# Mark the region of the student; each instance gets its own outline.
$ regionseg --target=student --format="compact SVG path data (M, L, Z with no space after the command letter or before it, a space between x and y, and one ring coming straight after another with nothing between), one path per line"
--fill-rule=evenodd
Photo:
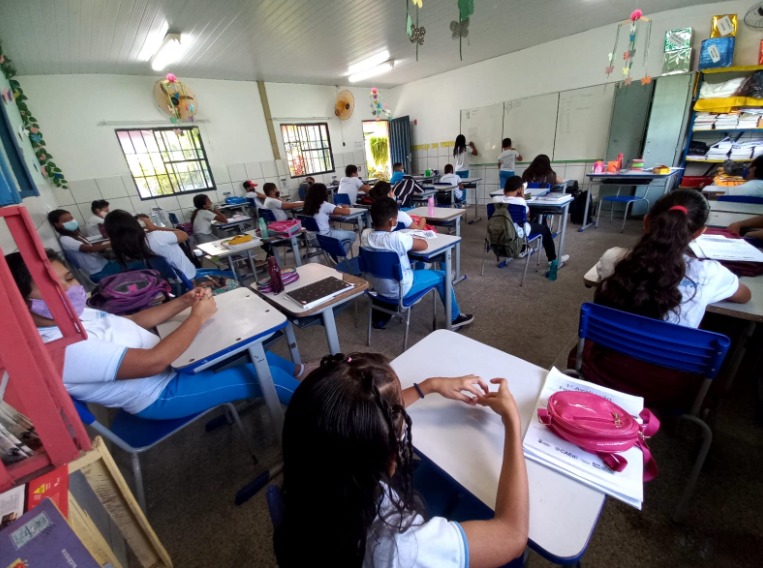
M357 237L355 232L339 229L330 228L330 215L334 214L339 215L346 215L350 214L350 207L336 206L328 201L328 192L324 183L314 183L309 190L304 203L303 210L304 215L311 216L315 219L319 229L319 234L329 236L335 238L343 243L346 251L350 250Z
M101 199L102 200L94 200L91 205L92 216L87 220L85 232L87 237L97 237L99 238L105 236L102 226L104 217L109 213L109 202Z
M118 263L106 260L100 253L111 248L111 243L107 242L96 244L90 244L79 229L79 224L67 210L57 209L48 214L48 221L58 234L58 238L62 248L87 275L94 282L99 282L103 277L120 272L122 269Z
M248 199L259 199L260 201L264 200L266 196L262 193L257 191L256 188L259 185L250 180L243 181L243 187L245 191L245 197Z
M395 195L394 191L388 182L380 181L373 186L369 192L369 195L373 201L384 198L390 198L395 199ZM418 217L414 220L409 214L400 210L398 212L398 223L402 223L404 228L421 229L426 229L426 218L422 217Z
M305 178L304 183L301 183L298 189L298 194L301 201L305 200L307 193L309 189L315 182L315 177L309 176Z
M741 185L727 188L727 195L734 196L748 196L763 197L763 156L757 156L750 165L748 173L746 177L746 182Z
M413 237L405 232L396 231L399 213L396 201L391 198L383 198L374 202L370 210L373 229L365 229L361 236L361 245L372 250L384 250L396 252L400 258L403 275L400 292L405 295L435 284L444 306L446 301L445 290L445 279L451 276L442 271L426 269L412 270L407 254L410 250L419 251L426 250L428 245L426 240ZM461 314L453 289L451 286L452 329L458 329L473 322L475 317L470 314ZM382 295L393 298L397 297L399 289L398 280L371 278L373 287Z
M530 183L549 184L552 186L563 183L565 181L553 171L551 167L550 158L544 154L538 154L533 160L522 175L523 181Z
M460 134L455 139L453 151L453 156L455 163L455 172L468 178L468 157L471 155L478 156L478 151L473 142L466 143L466 139L464 135Z
M212 233L212 221L223 223L227 222L227 218L224 214L214 207L208 196L204 194L199 194L193 197L193 202L195 209L191 217L191 224L194 237L198 243L206 243L214 241L219 239Z
M368 191L371 187L368 185L363 183L359 177L357 166L352 164L345 167L345 177L342 178L337 189L337 193L349 195L351 205L357 203L357 196L359 191Z
M513 147L511 138L504 138L502 141L502 151L498 158L499 176L499 184L501 188L505 187L506 181L511 177L515 175L515 165L517 160L521 161L523 158L519 152Z
M284 221L289 218L285 211L292 210L301 209L303 205L303 201L295 202L288 202L280 198L280 192L274 183L269 182L264 184L263 189L266 196L264 201L263 208L273 211L276 221Z
M127 316L117 316L86 307L85 291L66 266L51 250L47 253L62 288L69 298L87 333L86 339L66 347L63 381L68 392L78 399L124 410L145 419L173 419L189 416L226 402L261 397L254 367L248 363L226 368L217 372L210 370L187 374L173 370L170 364L188 348L202 326L217 310L215 302L209 291L197 288L174 300ZM60 339L62 335L19 253L13 253L5 256L15 282L27 304L44 343ZM288 403L305 369L268 352L267 358L279 398L284 405ZM148 331L190 307L191 312L179 328L163 339Z
M517 406L504 379L490 379L500 389L489 393L485 382L474 374L463 377L432 377L404 390L385 356L368 352L329 356L297 387L285 416L283 442L284 472L284 524L273 534L278 565L287 568L315 565L383 567L493 568L504 565L524 552L528 535L529 501L526 465L522 450L521 427ZM413 489L414 452L411 439L414 427L406 409L422 397L434 395L488 407L501 417L504 430L503 459L498 484L494 517L488 520L456 522L442 517L428 517Z
M403 167L403 163L397 162L392 165L393 171L389 181L392 186L402 180L405 174Z
M519 176L512 176L507 181L504 187L504 196L493 196L493 202L498 203L505 203L524 206L529 214L529 207L524 197L524 184L522 180ZM543 245L549 264L557 258L554 240L550 230L548 226L542 223L532 222L528 220L523 228L525 234L531 238L538 234L541 235ZM569 260L569 255L565 254L558 258L558 264L560 267Z
M739 222L733 223L728 226L728 230L735 234L743 236L747 239L755 239L763 242L763 216L757 216Z
M455 185L458 187L453 190L453 198L456 203L461 202L463 197L463 191L464 185L461 180L460 176L454 173L454 167L450 164L446 164L444 168L444 175L440 177L439 183L445 184L446 183ZM448 204L452 203L449 192L438 192L438 202Z
M401 207L408 208L412 206L414 197L421 194L425 191L423 187L417 183L415 179L410 175L404 174L402 179L394 185L393 189L396 200Z
M111 240L113 249L117 260L123 267L127 267L130 261L141 261L148 262L153 255L161 256L171 265L181 271L190 281L196 277L196 269L179 245L189 238L188 234L179 229L157 227L151 220L148 215L140 214L134 217L128 212L120 210L116 210L108 214L105 220L105 228Z

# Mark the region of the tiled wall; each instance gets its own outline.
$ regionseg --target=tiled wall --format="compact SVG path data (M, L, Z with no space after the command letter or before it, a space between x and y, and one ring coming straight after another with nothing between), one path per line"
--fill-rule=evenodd
M174 212L182 220L189 220L193 211L193 198L196 193L145 200L140 200L132 177L127 173L122 176L74 181L70 183L70 191L55 190L57 205L68 210L83 224L91 215L90 208L92 200L103 199L109 201L111 210L121 209L134 213L149 213L153 207L160 207L167 212ZM225 192L240 196L244 195L242 184L245 180L251 179L259 185L259 190L265 182L274 182L281 190L283 196L295 194L302 178L290 178L285 160L274 161L267 161L221 166L211 165L213 175L217 190L206 192L215 203L223 201ZM362 176L366 173L364 152L360 150L334 154L335 172L314 176L318 182L330 183L333 175L340 179L344 174L344 167L348 164L353 163L358 165Z

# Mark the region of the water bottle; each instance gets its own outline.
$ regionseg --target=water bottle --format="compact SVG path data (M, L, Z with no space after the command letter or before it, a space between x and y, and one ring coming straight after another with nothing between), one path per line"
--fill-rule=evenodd
M549 269L547 275L548 279L552 281L556 281L558 273L558 261L559 260L555 259L549 263Z
M434 216L435 207L434 202L434 197L430 196L427 201L427 215L430 217Z
M264 218L260 217L258 222L259 230L260 228L261 239L265 239L269 238L269 234L268 230L267 225Z

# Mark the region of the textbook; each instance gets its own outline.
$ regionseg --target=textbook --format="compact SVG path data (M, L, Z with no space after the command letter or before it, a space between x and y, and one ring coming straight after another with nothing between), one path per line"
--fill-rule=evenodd
M302 306L303 309L308 310L354 287L354 285L343 281L335 277L328 277L318 281L289 291L285 295L298 304Z
M632 415L640 422L639 413L644 409L643 398L626 394L565 375L554 367L549 372L537 402L523 441L523 446L525 457L548 467L595 489L622 501L640 510L643 502L643 455L639 447L634 447L620 454L629 462L622 472L614 472L596 455L560 438L539 421L537 414L538 409L547 407L548 398L555 392L569 390L594 393L610 400Z
M689 246L698 258L707 258L717 260L735 261L756 262L763 262L763 252L748 242L743 239L728 238L721 235L701 235L692 241Z

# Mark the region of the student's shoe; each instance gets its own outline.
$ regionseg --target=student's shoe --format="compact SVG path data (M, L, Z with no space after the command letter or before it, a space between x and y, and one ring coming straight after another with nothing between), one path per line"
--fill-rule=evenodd
M386 328L387 321L377 321L372 323L373 328L378 330L382 330Z
M454 320L452 322L451 326L453 330L456 330L467 325L471 324L474 320L474 316L470 314L466 314L462 313Z
M562 266L569 260L570 256L569 254L563 254L562 256L558 258L558 263L560 267Z
M518 258L524 258L529 253L529 249L528 245L525 244L520 252L518 256Z
M503 260L499 262L497 266L498 266L499 269L505 268L508 264L509 263L509 259L503 259Z

